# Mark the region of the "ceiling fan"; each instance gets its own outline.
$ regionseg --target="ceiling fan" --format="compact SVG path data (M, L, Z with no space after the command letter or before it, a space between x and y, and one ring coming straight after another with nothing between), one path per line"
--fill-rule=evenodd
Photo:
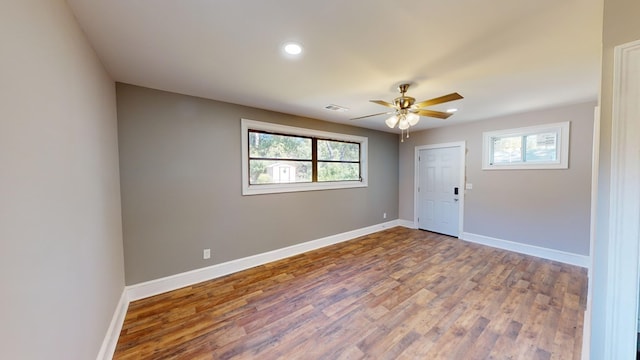
M393 111L378 113L350 119L355 120L386 114L391 116L385 122L388 127L393 128L397 125L402 131L407 130L407 139L409 127L417 124L422 116L432 117L442 119L447 119L453 113L422 109L425 107L461 99L464 99L460 94L454 93L416 103L414 98L405 95L410 85L406 83L398 86L398 90L401 95L393 100L393 104L382 100L369 100L371 102L394 109Z

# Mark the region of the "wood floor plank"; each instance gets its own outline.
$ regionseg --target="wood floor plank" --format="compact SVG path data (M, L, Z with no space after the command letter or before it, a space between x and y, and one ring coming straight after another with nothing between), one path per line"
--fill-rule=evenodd
M434 233L398 227L380 232L134 302L130 304L113 359L457 359L580 359L587 288L586 269L469 243Z

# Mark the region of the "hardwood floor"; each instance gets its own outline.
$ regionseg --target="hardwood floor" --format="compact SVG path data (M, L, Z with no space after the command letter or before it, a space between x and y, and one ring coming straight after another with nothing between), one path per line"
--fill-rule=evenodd
M587 282L586 269L469 243L442 235L398 227L174 291L131 303L121 332L114 359L546 359L580 359Z

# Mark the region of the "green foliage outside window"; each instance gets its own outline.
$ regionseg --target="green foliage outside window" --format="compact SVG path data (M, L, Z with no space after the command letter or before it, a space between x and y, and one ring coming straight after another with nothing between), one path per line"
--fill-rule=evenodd
M360 152L359 144L355 143L342 142L338 141L324 140L317 140L318 148L318 160L351 161L359 162Z
M256 132L249 132L249 157L288 159L304 159L311 160L312 146L311 138L290 136Z
M249 130L249 160L250 184L261 184L302 182L355 181L360 180L360 145L356 143L270 133ZM317 150L316 160L314 165L313 153L314 143ZM314 166L317 170L315 181L313 174Z
M317 139L318 153L318 181L332 181L355 180L359 180L360 174L359 160L360 156L360 149L359 144L345 142Z

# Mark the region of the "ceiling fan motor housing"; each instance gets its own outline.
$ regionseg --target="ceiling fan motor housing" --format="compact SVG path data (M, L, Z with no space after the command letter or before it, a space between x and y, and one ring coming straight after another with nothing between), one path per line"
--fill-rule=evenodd
M415 100L415 98L406 96L400 96L402 97L395 98L394 101L395 106L399 109L405 109L410 107L414 104Z
M408 90L410 84L402 84L398 86L398 90L401 94L401 96L397 98L394 99L394 103L396 107L400 110L405 109L411 107L414 103L416 98L405 96L405 94Z

